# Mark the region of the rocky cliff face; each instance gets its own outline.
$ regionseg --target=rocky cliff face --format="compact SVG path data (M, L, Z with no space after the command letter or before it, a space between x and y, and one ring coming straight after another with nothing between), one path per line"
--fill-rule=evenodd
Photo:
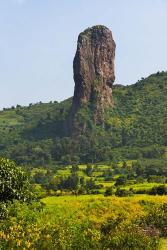
M73 64L74 74L75 87L73 100L72 107L72 116L74 117L78 110L88 105L94 107L94 119L95 123L100 123L103 118L103 112L106 107L112 106L112 86L115 79L114 67L115 51L116 46L112 36L112 33L107 27L99 25L101 26L94 26L85 30L84 32L80 33L78 38L77 49Z

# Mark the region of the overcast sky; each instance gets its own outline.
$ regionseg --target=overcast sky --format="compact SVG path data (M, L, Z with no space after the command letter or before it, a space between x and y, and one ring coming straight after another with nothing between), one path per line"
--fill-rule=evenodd
M46 102L52 100L56 100L61 101L73 95L74 86L72 65L75 52L78 34L86 28L97 24L101 24L105 25L112 30L114 39L117 45L116 54L116 83L125 84L130 84L134 83L139 79L157 71L167 70L167 0L0 0L0 108L7 107L18 104L25 105L39 101Z

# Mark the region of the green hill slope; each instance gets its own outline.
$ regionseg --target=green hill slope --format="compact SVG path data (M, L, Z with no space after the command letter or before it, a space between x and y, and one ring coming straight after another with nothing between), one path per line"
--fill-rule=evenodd
M105 121L102 126L95 126L91 118L91 112L94 110L89 110L85 113L80 113L80 119L86 120L87 124L87 130L85 134L81 134L74 138L67 136L65 122L68 116L71 105L71 98L60 103L54 102L44 104L40 103L25 107L17 106L16 108L6 109L0 112L0 154L15 159L18 163L45 164L54 161L75 161L90 162L114 160L118 158L161 157L166 157L167 135L167 72L159 72L139 81L133 85L128 86L114 85L113 92L114 106L111 110L106 110Z
M144 146L149 145L154 143L163 144L167 143L167 95L167 73L157 73L146 78L133 85L125 87L116 87L113 91L115 99L115 108L110 115L112 124L112 117L119 120L120 126L122 129L122 146L127 145L131 146L133 145Z

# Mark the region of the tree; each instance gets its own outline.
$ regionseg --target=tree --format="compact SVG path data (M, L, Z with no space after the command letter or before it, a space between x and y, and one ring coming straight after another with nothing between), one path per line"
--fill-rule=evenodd
M61 162L65 165L67 165L71 163L71 157L68 153L67 155L63 155L61 158Z
M127 169L128 166L126 162L124 161L122 165L122 167L123 169Z
M61 180L59 185L57 186L61 189L66 189L73 190L77 190L79 186L79 177L77 173L72 173L71 175L66 178L64 178Z
M121 176L117 178L115 184L115 186L124 185L126 184L126 177L125 176Z
M141 164L140 162L136 162L135 169L136 167L136 175L139 176L143 176L144 174L145 169L144 168Z
M2 202L6 202L10 200L14 200L14 199L26 201L30 199L31 197L31 191L30 193L28 178L25 172L19 167L18 168L14 162L7 159L1 158L0 161L0 201Z
M88 174L86 175L90 177L92 175L93 171L93 167L91 165L87 165L86 170L85 168L85 173Z
M115 193L116 196L123 197L129 196L133 195L133 189L128 190L124 189L117 188L116 192Z
M112 187L107 187L105 191L104 196L111 196L113 194L113 190Z
M94 180L92 178L86 181L86 189L88 190L92 190L97 188L97 187Z
M167 193L167 187L164 185L159 185L161 186L154 187L151 189L150 194L153 195L166 195Z
M72 165L71 172L72 173L76 173L80 170L79 169L78 165Z

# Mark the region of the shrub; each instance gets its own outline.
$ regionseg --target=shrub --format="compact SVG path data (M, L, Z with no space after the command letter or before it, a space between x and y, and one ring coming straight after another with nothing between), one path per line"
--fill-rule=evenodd
M159 229L161 236L167 236L167 204L165 203L163 204L151 206L147 216L145 220L147 225L151 225L156 228Z
M7 159L1 158L0 161L0 218L3 218L7 216L8 212L8 207L9 201L18 200L26 201L30 201L32 198L32 193L30 192L28 179L26 174L21 168L16 166L14 162Z
M27 175L23 170L22 168L16 166L16 165L14 162L7 159L1 158L0 161L0 201L6 201L16 199L25 201L30 199L31 195L29 188L29 184Z
M107 187L105 191L104 196L111 196L113 194L113 190L112 187Z
M125 222L125 218L120 219L118 217L116 221L110 220L102 227L102 241L103 249L108 249L121 250L119 249L128 250L132 249L137 250L148 250L157 249L157 242L158 236L156 235L149 237L146 230L142 227L137 224L137 223L133 222L133 224L129 224Z
M133 195L133 190L129 190L117 188L116 192L115 193L116 196L122 197L129 196Z
M167 193L167 187L164 185L159 185L161 186L154 187L150 190L149 194L154 195L166 195Z
M124 185L126 184L126 177L125 176L121 176L117 178L116 181L115 186Z

